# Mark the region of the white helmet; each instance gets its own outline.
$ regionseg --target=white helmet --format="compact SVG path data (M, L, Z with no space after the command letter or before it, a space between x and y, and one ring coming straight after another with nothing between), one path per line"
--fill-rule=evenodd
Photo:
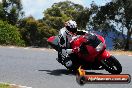
M71 20L67 21L65 24L65 28L66 26L67 30L74 33L77 32L77 25L75 21Z

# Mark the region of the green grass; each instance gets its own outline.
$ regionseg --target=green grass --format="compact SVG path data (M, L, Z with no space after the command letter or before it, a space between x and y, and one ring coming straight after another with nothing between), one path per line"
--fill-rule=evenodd
M4 84L0 83L0 88L9 88L11 87L7 84Z

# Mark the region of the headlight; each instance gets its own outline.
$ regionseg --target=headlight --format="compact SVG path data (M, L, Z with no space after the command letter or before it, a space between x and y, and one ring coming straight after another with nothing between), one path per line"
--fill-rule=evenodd
M102 50L104 45L102 42L96 47L96 51L98 52Z

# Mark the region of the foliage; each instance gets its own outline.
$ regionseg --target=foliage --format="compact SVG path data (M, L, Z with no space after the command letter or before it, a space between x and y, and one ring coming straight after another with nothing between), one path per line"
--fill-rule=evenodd
M67 20L71 19L76 21L78 25L78 29L84 29L84 31L87 27L98 31L102 31L103 35L104 33L104 37L111 31L116 30L120 31L120 32L122 39L118 38L117 37L113 38L114 46L115 49L119 48L123 48L127 50L129 49L131 41L132 31L132 0L113 0L105 5L103 6L97 6L93 1L90 8L84 8L82 5L76 4L70 1L66 1L55 3L49 8L47 9L43 12L44 16L43 18L39 20L35 20L32 16L24 18L21 17L24 15L24 11L23 13L22 8L21 0L2 0L2 2L0 2L0 20L4 20L0 22L0 44L14 45L24 45L24 41L27 46L39 46L46 47L48 46L47 42L47 38L51 36L56 35L59 30L60 29L64 26L64 22L68 21ZM124 36L124 31L128 31L127 32L126 36ZM19 40L19 44L18 43Z
M10 88L9 84L4 84L0 83L0 88Z
M6 22L4 22L0 20L0 44L5 45L11 45L24 46L24 42L21 38L21 36L19 32L17 27L11 25Z
M97 12L96 10L96 15L91 19L94 20L90 23L93 25L94 29L98 29L96 30L100 29L107 32L107 33L112 30L109 29L113 29L113 28L117 30L117 26L118 28L118 29L122 34L123 39L122 42L123 42L121 46L123 46L121 47L127 50L129 49L130 42L132 34L132 25L131 27L132 19L132 1L130 0L115 0L115 2L110 2L108 3L104 6L102 6L98 7ZM124 31L127 31L127 37L124 36ZM119 38L118 40L120 40ZM115 39L114 40L115 42Z
M19 28L21 29L20 31L23 39L25 40L26 44L26 45L31 46L47 46L47 38L51 36L56 34L56 30L53 29L48 27L49 26L45 25L47 24L42 21L35 20L32 16L25 18L19 21Z
M75 4L69 1L63 1L65 2L54 3L51 8L49 8L45 11L44 12L44 20L47 24L49 27L53 27L54 29L58 29L58 30L64 26L64 22L70 19L72 19L76 21L78 25L78 28L81 29L86 29L87 21L88 23L90 12L89 14L89 9L85 8L82 6L78 4Z
M64 22L70 19L77 21L77 23L80 29L85 29L89 18L89 13L90 15L89 9L85 8L82 6L78 4L75 4L69 1L60 2L58 3L54 3L51 8L49 8L45 11L44 12L44 18L39 20L35 20L33 17L29 17L25 18L19 20L19 17L22 16L23 12L22 11L22 7L21 0L2 0L2 3L0 3L0 19L6 21L11 24L14 25L16 25L19 29L20 33L22 37L22 38L27 46L47 46L47 38L51 36L56 35L58 31L57 29L59 29L63 27ZM4 33L7 35L10 33Z
M2 0L2 3L0 3L0 13L1 11L0 15L0 19L6 21L11 24L14 25L16 24L20 16L22 16L24 12L22 11L22 7L21 0Z

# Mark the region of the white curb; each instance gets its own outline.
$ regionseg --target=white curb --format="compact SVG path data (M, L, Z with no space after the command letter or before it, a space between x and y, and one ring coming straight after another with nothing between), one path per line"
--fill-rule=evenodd
M13 84L9 84L10 86L14 86L15 88L19 87L17 88L33 88L31 87L24 86Z
M16 48L14 46L10 46L12 47L8 47L11 48Z
M128 55L128 56L132 56L132 55Z

